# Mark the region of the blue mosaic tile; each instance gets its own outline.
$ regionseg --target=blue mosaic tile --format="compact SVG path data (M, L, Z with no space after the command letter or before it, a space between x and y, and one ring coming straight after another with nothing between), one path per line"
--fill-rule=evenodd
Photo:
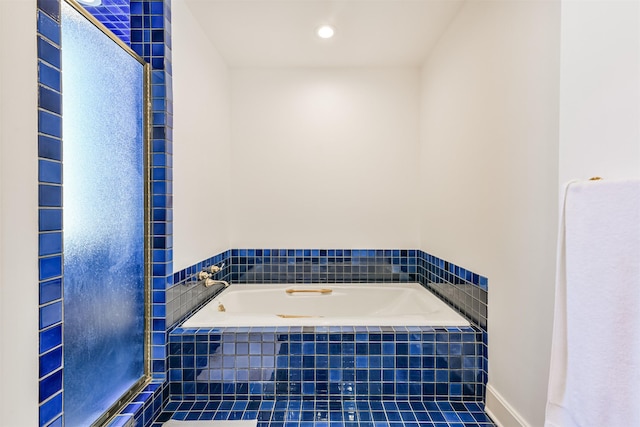
M62 134L62 121L61 117L43 110L38 111L38 124L39 132L49 135L54 137L61 138Z
M418 277L420 282L441 298L481 327L486 329L487 321L487 279L484 277L438 258L420 251L418 259Z
M40 283L39 298L39 303L42 305L62 298L62 282L60 278Z
M41 380L39 386L39 395L40 403L48 399L48 398L61 391L62 387L62 371L60 370Z
M62 233L58 232L51 233L43 233L39 235L39 255L42 256L53 255L61 252L62 248Z
M61 76L59 70L43 62L38 62L38 71L39 81L42 85L50 88L55 90L59 92L61 89Z
M48 421L53 419L62 414L62 393L59 393L41 405L39 411L39 416L40 420L46 420ZM39 425L43 425L42 421Z
M39 181L42 182L57 184L62 184L62 164L58 162L45 160L39 160Z
M62 326L56 326L49 329L39 332L39 350L41 354L48 351L55 347L62 345Z
M47 38L55 44L60 45L61 32L58 22L40 10L38 13L37 29L40 34Z
M52 256L54 257L42 258L39 261L39 278L41 281L53 278L62 275L62 260L61 256Z
M46 328L62 321L62 303L60 302L47 305L40 308L40 329Z
M59 48L50 43L43 38L39 37L37 45L38 53L38 58L56 68L60 69L61 63L61 56Z
M61 140L43 135L38 135L38 153L39 157L44 158L55 160L61 160L62 156L61 149Z
M108 427L124 427L128 426L131 421L132 417L129 413L125 415L119 415L114 418L107 426Z
M62 114L62 100L60 94L43 86L39 86L39 102L40 108L50 111L57 114Z
M213 328L189 329L177 328L170 334L169 362L170 394L177 399L192 398L217 399L248 399L250 394L265 399L293 398L362 399L374 400L405 399L436 399L480 400L484 392L484 384L477 381L481 356L477 353L479 332L473 328L420 328L412 334L407 333L407 328L384 327L385 334L372 333L368 338L376 351L361 357L358 367L356 360L354 327L284 327L280 328ZM432 351L436 342L443 342L440 353ZM456 343L464 340L477 344L466 347ZM380 339L390 340L383 342L383 356L379 355ZM360 336L360 343L367 342L367 337ZM249 342L252 333L256 342ZM255 364L251 359L255 354Z
M131 401L121 412L108 426L113 427L123 425L129 426L132 421L134 426L147 426L151 425L152 420L160 415L162 408L167 404L168 394L164 383L159 381L154 381L146 386L139 394L134 397Z
M38 0L37 3L38 9L47 14L51 17L58 23L60 19L60 5L59 0Z
M125 43L130 44L130 4L129 0L103 0L99 6L84 5L85 9L107 28ZM82 0L79 0L82 5Z
M298 401L293 400L277 401L242 401L234 400L218 402L171 401L153 422L152 427L160 427L165 421L174 420L257 420L259 427L293 426L300 427L344 427L348 426L359 427L410 427L491 427L495 425L486 414L483 405L469 402L459 403L454 406L437 402L357 401L337 401L333 402L320 400Z
M62 349L63 348L59 347L39 357L39 373L40 377L43 377L58 369L62 368Z
M44 232L49 231L62 230L62 211L59 209L39 209L39 230Z
M235 283L355 283L378 282L416 282L416 250L385 251L381 250L303 249L296 250L278 249L232 249L232 273L231 280Z

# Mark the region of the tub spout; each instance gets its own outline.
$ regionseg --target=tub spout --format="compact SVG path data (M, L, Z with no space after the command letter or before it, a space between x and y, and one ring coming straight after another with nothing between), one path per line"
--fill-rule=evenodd
M206 287L210 287L216 285L224 285L225 288L230 286L230 285L227 281L219 280L215 280L208 278L204 281L205 288Z

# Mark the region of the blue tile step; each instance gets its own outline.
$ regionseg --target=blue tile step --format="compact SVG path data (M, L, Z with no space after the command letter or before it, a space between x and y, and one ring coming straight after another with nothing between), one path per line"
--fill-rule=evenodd
M476 402L424 401L397 401L393 400L371 401L285 400L249 400L185 401L170 401L150 426L161 427L163 422L170 420L258 420L258 427L419 427L494 427L495 425L485 412L483 404Z

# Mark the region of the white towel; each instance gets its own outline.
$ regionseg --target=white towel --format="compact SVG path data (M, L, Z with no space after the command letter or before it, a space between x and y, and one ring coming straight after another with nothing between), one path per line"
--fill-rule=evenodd
M640 426L640 180L611 182L603 180L574 183L567 185L559 232L555 306L549 383L545 427L619 427Z
M164 423L163 422L163 427L257 427L257 420L196 420L192 421L170 420Z

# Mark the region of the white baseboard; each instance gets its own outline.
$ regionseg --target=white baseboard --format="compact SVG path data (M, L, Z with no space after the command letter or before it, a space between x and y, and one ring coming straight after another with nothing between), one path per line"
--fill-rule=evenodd
M486 400L485 409L487 413L499 427L530 427L528 423L522 418L514 408L510 406L503 396L498 393L492 386L491 384L487 384L486 391Z

